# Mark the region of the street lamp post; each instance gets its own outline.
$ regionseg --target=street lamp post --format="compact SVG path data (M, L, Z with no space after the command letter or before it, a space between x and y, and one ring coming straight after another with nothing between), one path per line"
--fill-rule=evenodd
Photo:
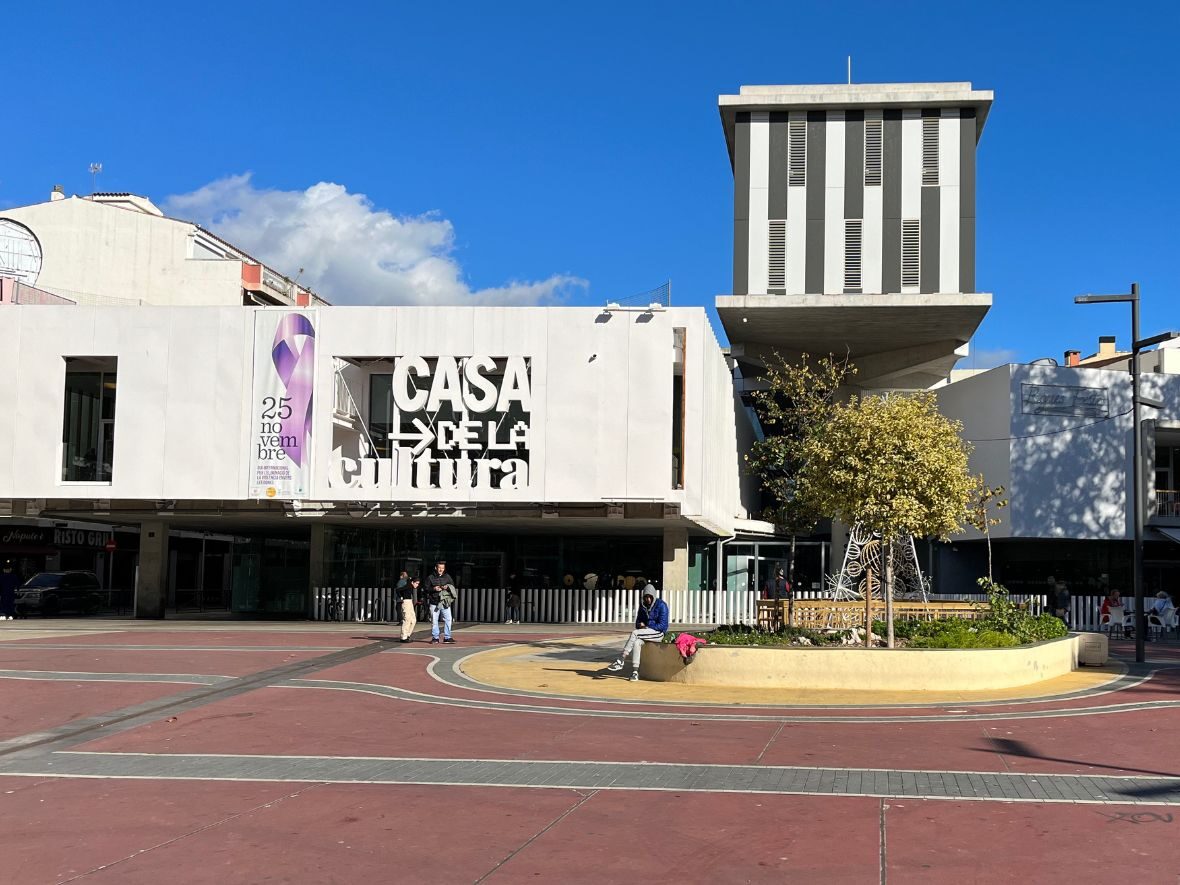
M1139 313L1140 299L1138 283L1132 283L1130 294L1080 295L1075 297L1074 303L1130 302L1131 308L1131 320L1132 324L1130 369L1132 390L1132 504L1134 527L1133 572L1133 590L1135 602L1135 645L1136 663L1145 662L1145 637L1147 627L1143 581L1143 530L1141 437L1141 404L1161 408L1163 404L1141 396L1139 381L1140 376L1139 355L1142 350L1165 341L1180 337L1180 333L1169 332L1143 339L1139 339Z

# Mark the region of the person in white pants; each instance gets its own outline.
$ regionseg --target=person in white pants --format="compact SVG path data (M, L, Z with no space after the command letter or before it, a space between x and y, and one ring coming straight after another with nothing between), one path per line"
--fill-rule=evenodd
M407 579L404 584L400 581L396 592L400 598L401 618L401 642L405 643L410 641L417 622L415 607L415 602L419 592L420 579L416 577Z
M643 595L635 621L635 628L630 634L619 657L606 670L613 672L621 671L625 666L624 661L630 654L632 670L629 679L638 682L642 646L644 642L661 642L668 627L669 615L667 604L654 596L655 585L653 581L649 585L650 590Z

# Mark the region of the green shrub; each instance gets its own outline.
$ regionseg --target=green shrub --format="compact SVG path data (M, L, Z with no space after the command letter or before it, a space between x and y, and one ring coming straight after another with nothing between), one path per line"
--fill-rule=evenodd
M754 646L789 646L797 638L805 638L815 645L839 644L848 631L841 631L829 634L815 631L804 628L783 626L774 632L757 629L748 625L738 624L734 625L722 625L705 636L710 643L725 645Z
M1044 613L1034 617L1030 616L1024 621L1020 635L1021 642L1036 642L1065 637L1068 633L1068 629L1062 620L1049 613Z

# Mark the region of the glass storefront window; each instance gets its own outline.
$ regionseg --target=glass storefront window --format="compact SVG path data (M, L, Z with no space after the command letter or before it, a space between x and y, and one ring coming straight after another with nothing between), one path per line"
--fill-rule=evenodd
M329 525L323 582L331 586L383 586L396 580L401 569L413 574L425 574L438 559L446 560L449 571L461 585L469 587L506 587L514 574L518 583L535 587L582 586L588 574L596 575L599 585L634 582L637 577L659 578L662 571L662 539L657 536L576 536L556 534L439 531L418 529L374 529Z

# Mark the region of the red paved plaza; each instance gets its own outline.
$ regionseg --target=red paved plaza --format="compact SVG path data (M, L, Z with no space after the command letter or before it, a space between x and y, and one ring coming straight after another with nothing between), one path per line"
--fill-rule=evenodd
M0 648L0 882L395 882L399 883L630 882L1177 882L1180 799L1180 653L1173 642L1149 645L1150 662L1103 690L1021 702L820 708L671 703L551 697L476 684L462 672L464 657L510 643L543 648L575 631L459 629L456 647L397 643L396 628L365 626L20 621L5 623ZM564 652L585 655L588 674L605 665L600 648Z

